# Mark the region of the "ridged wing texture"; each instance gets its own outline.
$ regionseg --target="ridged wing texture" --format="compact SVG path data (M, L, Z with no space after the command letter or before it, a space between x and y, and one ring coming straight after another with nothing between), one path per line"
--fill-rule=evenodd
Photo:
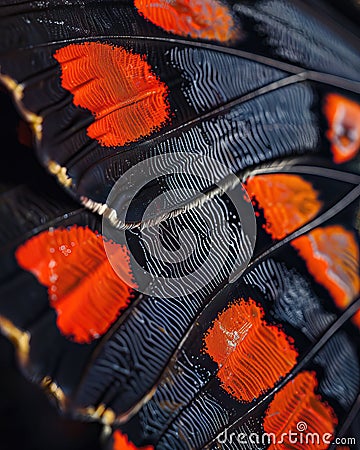
M252 197L258 214L258 239L254 257L239 280L225 288L211 301L226 279L226 266L215 281L195 295L173 298L144 296L129 307L107 334L92 344L75 344L56 319L53 307L59 316L59 308L45 289L46 283L37 273L36 278L16 267L16 255L23 247L21 237L3 253L3 261L13 260L12 270L2 284L3 297L12 301L2 301L1 315L23 333L29 333L29 352L25 358L19 341L20 355L33 379L51 379L63 394L63 407L74 413L101 419L104 423L128 419L136 410L140 401L146 403L122 430L140 445L151 444L159 448L199 448L218 436L233 423L244 422L252 406L270 404L273 387L284 385L302 374L312 387L307 395L321 396L321 403L328 402L332 409L326 409L331 425L327 432L334 432L339 421L339 427L355 401L359 387L359 368L357 342L358 313L343 329L336 321L359 294L359 249L356 219L359 207L357 175L344 174L348 182L333 181L341 176L338 170L332 169L333 180L328 179L329 169L310 166L294 164L284 176L282 188L293 188L294 177L309 185L303 191L310 201L315 196L317 200L315 214L292 226L281 239L270 239L271 223L266 222L264 190ZM296 242L311 237L313 231L330 233L333 245L339 242L337 254L340 264L327 271L312 273L309 263L321 254L321 259L331 261L334 250L332 245L323 246L309 256L302 255ZM92 214L81 210L69 219L57 218L56 231L44 231L54 224L54 219L37 229L33 238L25 234L27 245L54 233L70 233L85 226L97 227ZM246 430L261 430L267 422L266 412L258 406L253 419L241 426ZM249 178L247 184L259 177L278 182L279 169L273 167ZM61 303L65 313L73 310L77 302L86 301L80 290L71 303ZM330 287L329 280L343 290L342 302ZM32 196L34 204L50 214L41 198ZM17 217L21 216L21 207L14 196L11 203ZM82 261L89 268L95 261L91 251ZM327 186L337 184L337 199L330 195ZM74 322L88 324L78 312ZM30 291L33 299L30 309L25 302ZM327 331L328 336L318 349L316 344ZM66 241L59 243L60 252L67 252ZM43 334L55 336L44 345ZM16 188L24 197L30 190ZM84 281L89 282L92 275L89 271ZM75 354L78 370L71 362ZM14 282L19 287L14 295ZM4 221L9 220L5 208ZM100 314L106 318L107 308ZM291 204L296 209L302 205ZM14 310L14 302L20 306Z
M266 448L264 442L242 442L238 435L273 433L274 440L303 421L311 433L341 434L347 417L353 416L359 391L359 140L358 55L321 19L314 20L309 10L283 1L231 2L163 2L164 14L154 2L119 2L9 2L0 8L1 76L34 131L38 158L88 208L105 215L113 225L127 226L128 249L120 238L114 245L123 271L136 282L131 288L118 279L104 252L100 216L78 206L55 189L45 194L28 183L0 193L1 262L5 269L1 282L0 327L16 343L22 366L31 378L42 384L68 412L120 428L134 443L162 449L235 448ZM234 183L217 190L214 186L225 181L230 168L244 184L238 192L255 210L256 246L232 200ZM138 171L147 184L134 198L124 172L145 160L148 166ZM186 153L220 162L203 166L204 177L194 174ZM140 296L135 291L142 278L134 268L139 261L142 270L155 276ZM144 227L143 212L163 192L173 192L170 204L159 200ZM120 192L114 212L104 202L117 180ZM208 25L209 14L221 10L225 20ZM184 254L177 264L157 255ZM241 265L241 276L233 278L234 265ZM171 162L151 157L173 155ZM118 218L118 214L129 206L126 217Z
M54 311L50 306L46 288L38 283L33 275L19 268L15 256L16 249L25 240L31 238L33 233L40 233L52 226L66 225L74 221L82 222L92 226L96 223L96 219L87 213L79 211L72 216L71 212L79 209L66 199L57 198L58 205L43 198L40 199L38 195L25 186L20 186L1 193L1 228L8 231L6 242L1 245L1 265L2 269L0 325L3 333L8 336L15 342L23 370L33 380L40 383L47 379L56 378L64 391L68 393L77 386L85 363L90 354L93 350L93 346L80 346L65 339L60 333L56 325L56 316ZM57 399L63 408L63 395ZM67 209L61 209L61 199L65 203Z
M358 187L343 186L341 205L346 197L351 201L340 213L334 214L327 207L325 182L320 189L319 178L301 176L303 180L312 180L312 186L318 188L318 198L322 200L321 213L302 229L302 237L282 240L263 254L256 255L238 282L220 292L198 317L161 377L153 396L140 411L129 428L134 430L143 429L145 441L156 444L156 448L200 448L208 442L210 436L218 435L234 421L244 422L248 417L247 411L265 397L265 405L270 402L269 386L274 376L279 381L289 374L304 370L312 372L314 368L319 371L313 380L322 396L332 405L336 405L339 422L347 413L357 398L359 386L359 364L357 342L358 313L344 331L338 331L304 367L302 363L321 337L335 322L343 308L329 288L329 281L336 279L349 305L359 295L359 250L358 231L348 225L356 223L359 205L358 193L352 202L352 193L358 192ZM311 273L305 260L297 252L295 243L304 238L310 238L313 231L338 233L341 242L340 247L333 247L327 238L327 248L320 251L314 245L312 258L328 261L330 266L333 253L337 253L340 263L336 269L321 270ZM256 310L259 304L266 312L260 329L247 314L250 307ZM264 226L259 229L258 243L262 242L266 230ZM262 427L257 408L254 418ZM252 418L243 432L251 430ZM263 175L259 176L271 178L278 175ZM261 433L255 426L254 432ZM294 347L297 353L294 359Z
M324 136L319 130L318 110L322 109L323 98L317 91L332 85L358 91L359 57L339 36L334 37L326 22L314 19L306 9L282 1L246 3L209 1L205 4L178 1L169 9L165 1L162 9L154 2L102 2L101 7L93 1L50 2L45 6L36 2L25 2L3 5L1 13L1 67L2 79L12 92L24 116L31 122L37 141L37 152L41 161L68 188L89 207L101 212L111 188L127 169L152 156L184 152L212 156L235 172L275 158L311 152L327 151ZM179 178L177 185L203 190L203 182ZM134 202L126 219L127 223L138 222L140 205ZM151 198L173 181L164 179L161 187L147 193ZM208 33L209 22L213 29L228 29L229 33ZM194 201L192 194L183 194L185 204ZM223 23L212 20L222 10ZM216 180L222 180L223 173L215 173ZM186 22L190 28L185 32L182 28ZM211 183L207 180L204 188L211 188Z

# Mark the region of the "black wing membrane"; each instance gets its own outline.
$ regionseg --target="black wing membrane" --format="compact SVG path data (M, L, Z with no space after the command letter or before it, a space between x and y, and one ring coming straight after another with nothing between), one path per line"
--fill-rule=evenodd
M13 95L20 111L33 127L37 157L85 207L106 215L115 226L113 236L124 226L131 249L130 268L138 261L144 270L170 280L165 291L161 281L150 282L145 293L131 300L120 316L90 342L76 342L57 326L59 312L36 269L19 268L18 249L42 234L78 226L102 232L99 216L54 191L44 195L25 185L1 193L1 258L4 269L1 287L1 329L17 343L22 363L31 377L48 388L67 411L122 429L138 445L150 444L159 449L192 448L265 448L263 444L226 439L231 435L272 432L278 437L284 423L293 430L301 421L314 433L342 434L349 418L355 414L359 389L359 198L358 103L360 58L350 43L341 38L335 25L300 4L280 1L221 2L230 12L234 25L234 36L227 42L185 36L163 30L139 13L132 2L53 2L3 2L0 8L1 78ZM132 55L142 55L156 76L154 87L167 85L168 119L145 134L122 145L104 145L106 137L90 138L89 126L96 124L96 114L74 102L77 94L93 79L82 80L74 71L75 85L65 90L64 64L73 69L71 57L59 63L54 55L65 47L87 43L80 50L103 44ZM231 169L244 184L255 210L256 246L231 200L233 185L222 184ZM123 175L144 160L155 175L137 196L132 197ZM189 258L178 264L156 259L147 245L150 241L175 254L182 247ZM144 229L143 212L160 193L175 190L174 202L156 207ZM218 161L220 166L204 165L204 178L193 174L184 153ZM121 188L114 213L105 202L116 181ZM214 276L209 279L196 270L208 257ZM170 163L149 158L174 154ZM235 264L240 266L242 276L232 279ZM131 94L126 103L135 106L138 100ZM81 65L85 78L91 64ZM130 206L125 219L118 213ZM272 417L282 414L280 426ZM206 194L202 202L197 199L198 193ZM92 260L83 259L84 268Z
M263 418L272 398L302 373L316 375L318 386L316 393L331 406L339 430L355 403L359 388L358 328L351 318L359 307L356 292L352 292L354 302L344 314L334 303L332 296L322 283L316 281L292 245L293 241L307 235L313 230L336 226L355 236L359 206L358 176L332 169L310 165L305 161L301 164L278 168L274 165L261 171L262 176L278 174L301 175L320 191L323 204L317 216L287 237L275 243L270 240L259 218L257 247L250 264L237 282L224 288L213 298L224 282L209 286L195 295L177 298L163 298L145 295L131 305L105 336L89 344L74 343L61 333L56 325L56 313L49 305L48 294L33 275L19 268L13 253L27 239L51 228L81 226L97 229L98 219L86 210L66 205L66 214L59 209L60 195L50 201L42 195L34 195L27 187L18 187L2 196L2 222L7 230L14 230L13 237L7 236L2 245L2 266L6 268L1 286L1 311L3 331L17 342L20 360L28 376L49 389L63 409L77 416L101 420L104 424L119 425L139 446L149 442L157 448L201 448L223 438L226 430L236 433L261 433ZM254 300L258 309L263 309L267 325L277 327L277 333L285 332L299 356L291 371L280 376L273 388L250 401L240 401L224 387L218 376L219 368L204 349L206 336L220 314L241 300L245 305ZM264 376L276 366L276 349L271 348L272 342L261 342L262 336L254 336L253 354L244 354L243 359L254 358ZM340 260L347 260L357 278L355 255L358 249L358 236L356 241L357 250L346 246L338 250ZM264 344L275 356L266 365L266 351L256 348L258 338L260 347ZM245 370L243 383L255 384L250 375ZM230 330L228 340L235 348L237 342ZM37 220L29 220L29 211L37 211ZM337 187L335 197L328 186ZM335 182L336 178L349 180ZM287 354L289 349L279 348Z
M41 195L41 198L25 186L19 186L2 192L1 205L2 230L6 239L2 243L1 265L2 269L1 284L1 323L2 331L13 339L16 345L22 368L28 377L37 383L41 383L45 386L49 380L55 377L62 380L60 384L65 383L67 390L76 387L83 368L84 363L93 350L94 345L87 345L81 346L68 341L61 335L56 325L56 315L54 310L50 307L46 288L38 283L33 275L20 269L14 257L14 251L24 239L48 229L52 226L67 226L75 222L93 227L97 220L70 202L65 202L66 207L62 210L60 203L61 197L56 197L56 201ZM58 400L62 406L63 397L58 389Z
M38 234L45 232L50 228L65 227L75 224L96 230L99 224L98 218L67 197L42 171L38 172L37 164L25 154L31 150L15 145L7 150L12 153L14 162L20 158L26 163L26 170L22 175L22 184L17 183L18 173L10 171L5 163L2 168L1 202L1 311L0 325L2 332L12 340L16 347L21 368L28 378L44 387L47 392L53 396L60 408L66 409L63 392L51 384L53 378L59 379L59 383L69 392L77 386L86 362L94 350L94 344L82 345L74 343L62 336L57 327L55 310L50 306L46 287L40 284L32 274L20 268L15 257L15 251L23 242Z
M109 191L126 170L153 156L183 152L212 157L235 172L276 158L311 152L326 152L328 148L319 127L324 91L335 87L347 89L350 96L359 89L359 58L355 50L307 11L296 4L281 1L248 3L224 3L234 23L234 37L225 43L187 38L166 32L139 13L132 2L70 2L66 4L54 1L44 5L37 2L2 3L1 12L1 51L0 58L2 79L12 92L22 113L33 125L38 157L78 199L94 210L104 212ZM104 140L89 137L89 126L94 125L94 115L73 97L85 86L91 92L93 79L105 75L90 72L87 59L77 65L78 56L69 57L59 64L58 50L84 43L101 44L118 47L146 58L156 76L168 89L168 120L147 134L121 145L104 144ZM154 180L148 187L148 198L172 185L203 190L211 187L211 182L189 181L183 176L175 179ZM72 93L63 87L65 77L60 65L75 63L73 70L86 73L74 84ZM134 202L124 221L135 224L141 221L143 208ZM137 100L130 91L123 102L112 106L115 111ZM183 202L190 203L194 198L184 194ZM217 181L225 175L220 171L214 175ZM127 205L130 201L126 198L122 201Z
M290 242L273 249L264 257L255 258L243 274L239 282L224 289L210 302L194 323L159 381L154 395L139 412L131 425L137 430L142 429L146 438L158 448L208 448L217 448L222 433L233 423L246 426L236 432L257 432L260 436L262 428L261 421L252 428L251 423L258 422L268 407L274 392L247 402L240 402L231 395L224 395L224 389L217 376L221 367L212 362L204 350L204 338L219 314L237 304L239 299L256 299L266 311L271 323L281 323L284 330L293 337L299 352L299 363L289 375L280 381L280 389L302 371L319 370L319 392L333 404L339 404L338 417L345 417L357 399L359 384L359 359L356 345L358 333L351 324L337 332L345 318L340 314L339 324L336 320L337 313L326 308L332 303L323 292L315 292L319 289L308 276L302 262L297 259ZM244 368L238 381L243 387L260 382L257 371ZM354 204L338 216L334 216L329 223L341 223L341 216L348 216L350 210L356 211L359 204L358 198ZM255 353L261 349L257 348L252 356L245 353L241 355L248 364L257 364ZM232 327L228 322L228 346L236 345L236 338L231 332ZM262 370L272 372L276 364L270 356L267 370L262 364ZM235 362L228 373L228 377L238 377ZM272 352L271 345L267 343L261 357L267 360L266 352ZM349 313L349 318L359 307L359 300ZM231 315L232 320L236 321L236 315ZM318 348L317 341L323 346ZM286 408L285 401L281 408Z

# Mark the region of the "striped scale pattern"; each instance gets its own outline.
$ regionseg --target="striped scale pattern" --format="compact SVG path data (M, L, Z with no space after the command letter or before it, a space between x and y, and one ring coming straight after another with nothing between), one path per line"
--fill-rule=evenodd
M182 294L186 280L181 267L174 266L175 276L181 279L180 285L173 281L169 298L160 298L156 292L162 292L162 287L155 284L152 288L154 295L143 299L134 309L128 318L113 335L110 341L105 343L92 367L84 378L84 383L78 394L78 401L80 405L86 401L96 405L103 397L118 413L123 413L133 406L136 399L145 394L147 389L155 382L163 366L177 347L181 338L196 316L206 303L209 295L225 282L232 270L234 262L239 256L245 260L250 250L249 242L234 221L232 225L230 219L225 221L230 224L230 234L225 237L231 240L231 247L225 248L223 239L211 240L213 258L212 263L216 269L218 262L225 261L216 275L209 283L201 279L195 281L204 288L186 297ZM221 218L231 214L224 199L218 196L204 206L205 210L193 209L183 215L167 221L169 235L175 236L185 229L182 244L190 247L194 244L189 240L193 236L204 236L187 262L195 267L206 257L207 248L206 239L214 223L221 223ZM155 272L164 270L162 263L149 257L146 262ZM145 238L151 239L151 229L143 231ZM119 367L118 371L108 372L108 366ZM190 288L194 281L191 277L188 282ZM211 219L206 222L201 221L204 216ZM145 363L147 367L146 371L141 370ZM176 274L177 269L182 272ZM136 360L132 359L136 354Z
M3 45L0 55L3 79L15 96L21 111L31 123L36 135L38 157L78 199L91 200L93 209L104 204L111 189L125 171L150 156L166 153L172 154L183 150L212 155L235 171L279 157L323 151L326 140L320 129L316 112L321 108L321 99L315 93L334 84L354 91L359 67L358 58L340 37L335 44L332 35L322 23L318 25L307 11L279 0L270 2L260 0L254 5L243 2L222 2L231 10L239 32L233 42L208 42L204 45L198 40L175 35L174 41L169 40L169 34L149 21L129 2L103 1L101 9L92 1L71 1L65 6L56 0L52 0L46 9L36 2L11 3L2 10L0 39ZM65 84L61 63L54 57L70 45L106 46L138 56L149 65L154 76L168 91L169 120L134 139L125 139L126 144L103 145L88 134L87 129L93 125L96 117L79 105ZM89 61L79 66L82 72L90 70L89 79L98 75L91 72L91 64L106 66L100 55L95 62ZM113 88L101 92L113 107ZM131 95L116 106L121 109L123 105L135 101ZM67 177L59 176L59 165ZM299 22L306 24L299 33ZM14 63L16 58L27 63ZM338 80L331 75L342 75ZM280 53L282 61L275 59ZM325 66L324 60L332 62Z
M237 3L234 8L242 16L251 18L255 21L257 29L265 34L268 44L274 47L277 54L290 61L303 64L309 68L333 74L357 79L358 77L354 64L355 53L351 47L344 48L331 30L320 29L315 18L308 15L304 17L295 5L285 1L260 0L253 9L245 3ZM307 35L316 32L312 45L307 45ZM337 58L337 65L331 64Z
M355 246L359 244L359 165L356 151L342 164L337 164L329 131L346 141L352 133L338 134L339 123L331 119L324 106L336 92L336 111L351 102L358 106L360 60L353 44L330 19L313 17L314 8L281 0L221 1L235 23L231 41L194 38L194 34L167 30L140 14L133 1L94 0L4 1L0 11L0 78L12 95L19 110L33 131L36 156L75 201L58 192L48 193L41 179L35 195L27 184L1 194L2 233L1 260L5 268L1 282L0 314L13 324L13 336L26 337L29 350L24 370L32 380L52 386L65 412L123 430L136 445L150 445L160 449L217 448L223 432L264 432L270 409L283 401L281 410L291 416L293 405L278 397L300 375L306 376L306 397L301 411L307 411L310 398L326 416L326 430L342 434L346 418L354 414L359 387L358 327L351 317L359 303L357 291L344 308L339 308L325 284L317 281L292 242L313 230L336 225L353 234ZM30 272L23 271L16 262L15 250L26 241L53 227L85 226L100 232L99 212L111 217L106 203L109 192L127 170L153 156L183 153L211 157L234 171L241 181L261 173L291 173L305 178L319 194L321 206L316 215L277 241L269 235L267 217L256 198L252 198L257 220L257 240L255 250L241 277L229 283L234 261L239 257L246 261L252 249L225 194L216 191L213 185L223 181L227 170L204 168L206 178L193 178L180 155L169 175L155 179L134 202L128 196L127 185L122 186L120 208L131 205L124 224L143 266L161 274L181 276L208 255L210 230L222 221L229 223L231 248L225 253L221 234L214 246L213 267L226 257L215 277L191 295L182 295L187 282L173 282L168 296L162 296L162 286L153 283L150 294L137 295L106 332L91 343L75 344L56 327L56 313L49 305L47 291ZM275 327L298 354L297 362L287 373L280 371L275 382L247 403L227 391L218 376L219 366L206 349L206 337L216 322L227 335L227 323L222 324L222 313L239 301L248 302L252 298L268 327ZM133 60L148 68L157 86L161 86L161 102L152 104L161 120L138 133L128 133L121 142L106 140L90 132L99 112L88 106L97 102L89 88L100 67L113 67L101 54L135 55ZM185 250L199 244L188 263L171 267L152 257L142 238L153 241L154 229L141 230L143 208L165 191L174 191L173 201L182 213L170 218L174 210L159 207L153 221L162 227L169 250L177 249L181 234ZM133 88L122 101L112 98L116 89L107 78L100 88L106 107L121 110L130 105L129 130L139 120L134 103L139 92ZM80 70L81 76L67 77L67 64L55 55L84 48L107 48L71 65L71 70ZM201 208L189 191L211 193ZM262 448L236 443L225 442L223 448ZM90 99L79 103L76 93L84 87ZM232 332L224 351L237 344L238 335ZM272 365L258 358L265 377ZM357 107L349 131L357 131ZM146 80L134 69L133 76L146 87ZM151 169L158 170L157 162L149 162ZM117 71L117 83L125 81ZM204 211L209 222L200 220ZM256 352L243 358L257 358Z

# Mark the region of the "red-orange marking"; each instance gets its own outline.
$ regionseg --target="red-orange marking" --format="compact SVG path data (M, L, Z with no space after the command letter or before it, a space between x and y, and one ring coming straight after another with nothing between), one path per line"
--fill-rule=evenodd
M169 105L167 99L168 88L165 83L161 82L153 72L151 67L146 61L145 57L128 51L123 48L95 42L90 42L82 44L72 44L56 51L54 58L60 63L62 72L62 86L74 95L74 104L90 110L95 117L95 121L87 129L88 135L104 146L121 146L139 139L148 135L162 126L169 119Z
M265 229L274 239L281 239L297 229L316 216L321 207L321 203L318 199L317 193L309 182L305 181L299 175L277 174L260 175L249 178L246 183L246 188L250 197L254 198L263 211L266 222Z
M40 283L48 287L48 292L50 304L57 312L57 325L62 333L77 342L88 342L106 332L122 310L128 305L133 291L116 274L108 261L104 248L102 236L96 234L88 228L80 227L75 225L68 229L58 229L50 231L45 231L27 241L16 250L16 257L19 265L34 274ZM122 246L113 244L118 257L126 271L130 274L130 266L128 254Z
M331 148L333 155L334 162L339 163L343 163L350 160L358 153L360 146L360 105L357 103L337 94L329 94L326 99L324 110L326 116L330 127L327 133L327 136L331 143Z
M257 398L263 393L274 386L277 381L288 373L295 364L298 355L291 340L285 333L276 326L268 324L264 319L264 311L251 298L247 301L241 299L219 315L205 337L206 351L219 367L217 375L221 382L224 389L239 400L250 402Z
M115 431L113 435L114 442L113 446L113 450L153 450L154 448L155 447L148 445L150 446L142 447L140 448L135 446L133 443L128 440L127 436L123 434L119 431Z
M330 293L338 307L342 309L346 308L355 298L359 293L360 289L359 268L359 248L354 233L338 225L321 228L317 228L309 233L294 240L292 245L306 262L307 267L309 271L318 283L325 287ZM360 312L355 315L354 319L358 326L360 326Z
M326 433L333 434L337 423L337 419L332 409L328 404L323 402L320 396L314 393L318 385L315 372L303 372L298 375L276 394L267 411L265 416L263 425L266 433L273 433L276 437L275 441L269 446L269 450L278 450L287 448L303 450L307 449L312 450L319 450L328 448L329 444L323 441L323 437ZM315 442L305 436L314 432ZM325 436L325 440L332 441L331 436ZM296 442L293 441L296 435ZM319 438L319 443L317 440L317 435ZM283 443L279 444L282 439Z
M135 0L134 5L144 17L156 25L168 32L174 33L183 36L190 36L194 38L208 39L223 42L228 41L234 38L236 33L233 17L228 7L215 0L175 0L171 1L167 0Z

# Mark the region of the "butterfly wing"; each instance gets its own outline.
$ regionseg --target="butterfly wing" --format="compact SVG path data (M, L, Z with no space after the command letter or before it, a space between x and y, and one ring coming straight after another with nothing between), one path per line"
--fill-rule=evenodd
M356 99L358 56L342 41L330 35L323 23L314 20L303 9L281 2L258 2L254 5L221 4L229 14L229 35L220 31L211 37L201 34L206 27L190 6L188 14L201 24L197 37L178 28L179 21L164 23L145 2L136 4L87 4L75 11L56 3L45 9L37 3L21 3L3 9L6 48L2 54L3 79L13 93L24 116L33 124L39 158L87 206L103 213L107 195L126 169L157 155L186 152L213 157L241 174L257 214L257 244L248 269L235 284L220 290L229 280L236 256L249 254L238 220L226 195L212 190L211 201L172 217L157 213L169 249L174 250L183 229L183 243L199 235L199 253L202 257L208 250L208 237L217 217L231 224L229 262L221 266L220 272L197 292L180 296L187 283L171 284L173 295L164 296L161 284L152 284L150 293L123 307L120 319L107 329L95 330L86 320L80 330L60 326L62 339L73 341L94 340L96 349L81 376L65 394L68 409L115 426L131 420L123 429L132 439L161 448L199 448L220 441L226 428L245 425L249 431L252 406L255 429L280 431L271 420L272 412L286 401L276 396L295 383L308 394L301 405L304 415L309 402L314 402L316 411L326 419L325 432L338 431L353 406L358 388L358 351L350 335L357 333L356 322L350 322L351 311L342 313L358 296L357 154L358 104ZM78 217L71 223L62 219L55 230L32 230L12 251L13 267L31 274L32 283L41 284L45 304L50 304L53 324L82 297L83 290L68 301L67 292L73 273L59 272L66 281L64 288L50 281L38 263L50 264L48 240L60 235L62 226L87 226ZM177 158L174 174L153 182L133 205L125 223L141 224L143 201L171 187L211 189L210 183L181 175L181 158ZM137 81L145 73L152 87L151 94L134 84L123 89L131 94L120 101L111 89L103 93L99 86L110 85L99 72L99 56L118 64L114 79L131 79L119 66L135 67ZM138 117L137 103L161 109L149 110L152 121L137 139L122 116L115 120L126 128L103 133L102 124L115 114L111 106L117 105L125 116ZM145 265L172 275L178 267L159 266L139 244L140 238L135 229L130 236ZM349 395L334 392L342 385L335 373L324 371L329 360L335 366L346 366ZM56 370L40 372L52 389L64 390L66 383ZM297 309L293 298L312 298L313 314L304 315L305 302ZM259 373L240 366L241 352L258 364ZM279 157L312 153L314 157L263 164ZM97 109L103 95L117 98L105 113ZM51 287L60 288L63 308L56 307L56 300L51 299ZM272 349L270 360L266 359L262 345L275 341L282 347ZM337 355L339 346L347 351L353 364L348 367ZM26 76L13 61L33 61ZM230 383L235 376L251 381L251 387ZM181 205L189 205L189 194L176 197ZM62 234L59 245L67 253L69 243ZM258 333L246 345L247 328ZM114 145L109 136L123 137L122 145ZM216 251L223 256L223 240L217 239ZM225 172L219 171L212 183L222 181ZM42 255L37 262L30 258L36 249ZM328 240L339 252L329 252ZM27 325L18 326L26 338ZM232 329L228 322L238 323L238 330ZM288 361L280 361L285 348ZM333 259L338 265L323 266ZM263 379L253 386L260 372ZM203 223L202 217L210 217L210 223ZM265 370L271 365L277 368L274 372ZM284 423L295 425L284 416ZM260 350L250 347L258 342ZM115 72L110 64L106 72Z
M173 6L149 2L71 2L65 5L54 0L45 7L35 2L25 2L3 5L1 33L2 51L0 56L2 79L12 92L22 114L31 123L35 135L38 158L80 200L95 211L105 211L109 191L126 170L153 156L186 152L212 157L235 172L275 158L310 152L325 152L330 150L319 129L327 89L344 88L351 92L358 91L359 58L351 46L327 28L326 20L314 19L306 8L284 2L228 3L212 0L201 6L201 2L175 2ZM201 189L212 187L210 182L189 181L184 177L162 181L154 180L146 192L151 199L172 184ZM141 221L141 204L138 200L124 220L131 223ZM183 196L185 204L193 201L192 195ZM225 174L218 172L215 178L220 181ZM211 21L221 13L223 20Z
M51 249L46 242L61 233L57 246L63 259L68 250L63 233L73 233L74 225L95 227L94 216L83 209L67 218L44 221L42 227L33 228L10 246L7 237L2 259L13 269L5 274L2 290L1 314L3 331L12 337L18 345L20 361L29 374L54 396L62 407L71 412L115 426L122 424L122 430L140 445L151 444L158 448L199 448L208 443L223 440L225 433L274 432L277 437L282 429L271 423L272 407L289 412L282 422L294 427L289 389L296 382L296 389L307 391L299 406L298 422L309 414L315 425L320 416L326 418L326 428L311 428L313 433L332 433L339 430L354 406L359 386L358 338L358 314L351 318L358 308L356 300L359 291L358 198L358 176L315 166L295 164L286 170L273 166L249 177L247 183L258 213L258 247L249 265L239 280L223 289L212 300L207 291L178 299L144 296L129 306L107 333L90 344L78 343L61 328L59 311L43 276L31 266L25 267L20 253L35 242L38 251L49 250L40 259L40 264L48 266ZM4 203L4 223L11 217L21 218L21 198L32 211L34 202L43 212L48 210L44 198L31 198L28 189L17 189L8 197L10 206L16 214L9 215ZM269 183L286 193L288 201L269 202L267 187ZM290 216L283 209L285 230L272 221L272 211L289 206ZM75 303L87 298L82 289L70 302L63 302L62 314L73 310ZM291 223L304 204L312 213L298 224ZM329 195L328 183L333 184L338 174L337 199ZM69 274L58 269L55 273L63 275L68 286ZM300 202L296 204L294 191L300 187ZM33 293L32 307L28 308L28 292ZM77 324L82 320L75 308ZM313 251L308 249L309 240L313 242ZM20 288L15 296L14 281ZM306 409L315 401L314 411ZM79 257L87 259L87 254L81 253ZM327 262L327 271L320 266ZM55 261L62 263L55 253Z
M349 299L357 300L348 317L359 309L359 260L358 233L349 223L356 223L360 200L350 202L343 211L322 222L327 215L325 210L289 239L285 238L254 258L238 282L223 289L207 306L195 321L158 382L154 395L124 429L136 439L141 429L146 442L152 442L156 448L217 448L221 444L226 448L260 448L268 442L260 442L265 433L274 433L276 442L280 441L281 433L297 432L300 422L305 422L309 433L325 434L339 431L352 408L358 409L359 370L358 341L358 313L345 326L343 309L338 310L340 298L330 286L328 276L336 276L329 265L326 270L312 264L316 261L321 264L334 260L330 253L338 252L340 264L345 264L352 273L343 286L352 289ZM330 234L338 233L351 239L337 248ZM320 250L318 238L325 240L327 249ZM312 244L309 253L304 252L304 247L310 240ZM348 197L346 193L337 206ZM313 187L318 183L311 177ZM260 325L254 321L263 318ZM272 384L271 377L275 377L276 383ZM312 415L316 409L319 416ZM253 432L253 441L248 439ZM275 226L269 228L273 233Z

